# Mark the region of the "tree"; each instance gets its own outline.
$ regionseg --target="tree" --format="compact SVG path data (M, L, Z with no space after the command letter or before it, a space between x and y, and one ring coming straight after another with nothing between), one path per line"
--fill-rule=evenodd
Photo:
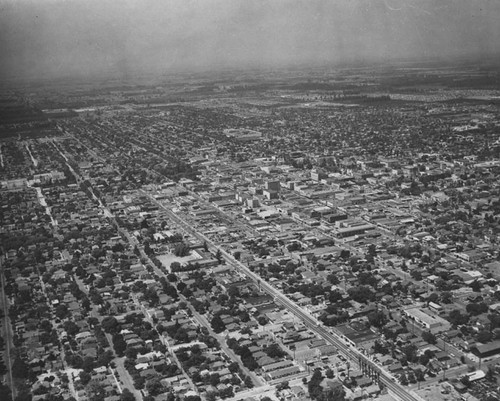
M281 348L278 344L274 343L264 349L264 352L271 358L281 358L285 356L286 354Z
M94 368L95 366L95 361L93 357L88 356L84 358L83 357L82 368L85 372L86 371L90 373Z
M359 286L357 287L353 287L348 289L348 293L351 298L355 301L361 303L366 303L369 301L374 299L374 293L370 287L366 286Z
M464 375L460 380L460 381L464 386L469 387L470 385L470 377L468 375Z
M97 366L110 366L111 363L114 358L113 352L110 350L108 350L102 353L99 353L97 362Z
M332 274L334 273L327 275L327 279L332 285L336 285L339 284L340 281L337 274Z
M375 244L370 244L367 249L367 254L372 256L375 257L377 255L376 246Z
M155 377L147 381L146 385L146 389L148 393L154 396L155 396L163 392L163 386L161 382L159 377Z
M249 389L254 387L253 381L252 380L250 376L246 376L244 380L244 383L247 388L249 388Z
M490 314L489 313L488 318L490 322L490 329L493 330L500 327L500 315L496 314Z
M342 258L344 260L348 260L350 256L350 251L345 249L342 249L340 253L340 258Z
M212 373L211 375L210 373L209 381L210 385L214 386L214 387L220 384L220 377L218 373Z
M121 395L120 396L120 401L136 401L134 394L127 388L124 388Z
M441 292L441 302L447 304L451 303L452 299L452 293L449 291L443 291L445 292Z
M411 277L417 281L421 281L422 279L422 275L421 271L415 269L410 272Z
M12 367L12 374L15 378L26 379L29 377L29 367L21 358L17 357L14 360Z
M95 380L91 380L86 387L86 392L89 400L92 401L103 401L106 395L104 388L104 386L99 382Z
M371 287L375 287L377 285L378 281L376 277L372 274L369 272L360 272L358 275L358 280L360 285L366 285Z
M400 381L401 385L405 386L409 384L408 379L405 373L403 373L400 377Z
M69 320L64 322L63 326L65 330L70 337L74 337L80 330L79 326L73 321Z
M67 306L65 305L67 304L61 304L57 306L54 313L55 313L56 317L62 320L63 319L69 316L69 311Z
M183 281L179 281L181 282L178 282L177 287L177 291L182 293L182 292L186 287L187 289L187 283L186 285Z
M448 319L451 324L456 327L456 326L466 324L469 320L468 316L464 314L461 313L460 310L456 309L457 310L452 310L449 314Z
M0 383L0 399L3 400L10 400L11 398L11 392L10 388L6 385L2 383Z
M276 389L277 391L281 391L289 388L289 381L284 381L276 385Z
M486 330L481 330L477 335L475 340L481 343L486 343L492 340L493 336L494 335L490 332Z
M119 326L118 322L116 318L112 316L106 316L101 322L101 326L105 332L113 334L117 332L119 327Z
M144 377L141 376L137 374L133 376L134 383L134 387L139 390L143 389L144 387L145 381Z
M177 244L174 249L174 255L178 257L183 257L189 255L190 249L189 245L186 244L182 242L178 244Z
M88 384L90 381L92 377L89 373L85 371L81 371L79 375L80 381L84 386Z
M423 371L419 368L418 368L414 371L417 382L418 381L424 381L425 379L425 375Z
M476 303L472 302L466 305L466 309L468 313L474 316L477 315L484 313L488 311L488 307L484 302Z
M229 297L239 297L240 295L239 289L236 285L234 286L230 286L227 293Z
M211 325L213 329L216 333L219 333L225 330L226 328L226 327L220 316L221 315L216 315L212 318Z
M81 369L82 367L83 360L80 355L76 354L68 353L66 355L66 360L68 364L72 367L76 369Z
M178 297L178 293L176 289L173 285L168 285L164 290L166 295L170 296L172 298L177 299Z
M206 393L205 396L206 401L216 401L219 395L217 391L210 391Z
M308 390L310 397L314 399L318 399L321 394L323 390L322 391L321 383L323 379L323 377L320 369L316 369L313 374L308 384Z
M417 350L418 350L416 346L412 344L410 344L408 345L403 347L402 350L404 354L406 357L407 361L412 362L416 362L418 358L417 357Z
M151 256L153 254L153 250L151 248L149 242L145 242L144 247L144 251L146 255Z
M368 314L368 318L369 322L372 326L380 328L381 327L385 325L387 321L385 314L381 311L376 310Z
M5 375L8 371L6 366L4 362L0 358L0 375Z
M123 356L124 353L127 347L127 345L122 335L121 334L117 334L112 337L113 343L113 347L115 351L118 356Z
M235 373L239 371L239 364L237 362L233 362L229 364L228 368L231 373Z
M174 273L171 273L167 274L167 280L172 283L178 281L178 278L176 274Z
M373 347L373 351L376 353L378 353L384 355L388 353L388 351L387 347L382 344L379 340L376 340Z
M422 339L428 343L431 344L436 344L437 340L435 335L429 331L426 331L422 333Z
M30 389L25 386L24 386L20 389L18 389L18 391L14 401L31 401L32 399L32 395L30 391Z
M494 369L490 366L489 366L485 377L488 381L496 383L497 381L497 375Z
M170 264L170 270L173 272L178 272L182 270L182 267L180 263L181 262L175 261Z
M432 292L427 299L427 302L431 302L435 303L438 302L439 298L439 294L435 292Z
M344 401L346 393L343 387L335 387L337 388L330 389L322 392L318 398L319 401Z
M419 363L424 366L425 366L429 363L430 359L429 356L424 353L425 354L420 355L419 358Z
M480 292L483 286L482 283L476 280L470 284L470 286L474 292Z

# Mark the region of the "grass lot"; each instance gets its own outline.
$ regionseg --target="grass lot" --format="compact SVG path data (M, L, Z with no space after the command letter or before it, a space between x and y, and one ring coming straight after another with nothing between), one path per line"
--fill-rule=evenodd
M170 272L170 266L172 262L179 262L181 265L190 261L193 261L201 258L198 254L192 251L191 250L190 255L183 257L178 257L173 254L174 253L169 253L160 255L156 255L157 258L168 271Z
M447 394L442 393L441 390L444 388L440 384L436 383L431 386L420 390L416 393L423 399L428 401L439 400L455 400L457 395L458 395L454 389ZM447 388L451 387L450 385L446 385Z

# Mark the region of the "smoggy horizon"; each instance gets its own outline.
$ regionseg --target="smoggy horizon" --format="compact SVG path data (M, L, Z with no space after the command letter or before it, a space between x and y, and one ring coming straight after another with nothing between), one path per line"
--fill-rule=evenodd
M137 72L162 73L195 72L213 70L251 68L270 68L367 63L384 63L402 59L421 60L435 59L444 60L475 57L479 59L498 55L500 39L500 3L486 0L317 0L257 0L253 1L235 0L45 0L0 0L0 78L49 78L111 74L124 78Z

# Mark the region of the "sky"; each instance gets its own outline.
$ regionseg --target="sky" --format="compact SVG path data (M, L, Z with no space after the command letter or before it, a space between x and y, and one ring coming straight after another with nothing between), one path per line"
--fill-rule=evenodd
M166 73L184 71L200 71L230 68L283 67L310 65L382 62L401 59L415 59L471 57L479 58L500 53L500 1L496 0L0 0L0 78L19 77L43 77L92 76L98 74L114 74L125 77L138 71Z

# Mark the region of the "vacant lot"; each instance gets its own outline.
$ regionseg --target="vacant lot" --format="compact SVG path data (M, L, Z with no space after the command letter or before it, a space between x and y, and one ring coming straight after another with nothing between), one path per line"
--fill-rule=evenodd
M168 271L170 272L170 266L172 262L179 262L181 265L190 261L201 259L201 257L195 252L191 251L189 255L184 257L178 257L171 253L159 255L156 255L157 258Z

